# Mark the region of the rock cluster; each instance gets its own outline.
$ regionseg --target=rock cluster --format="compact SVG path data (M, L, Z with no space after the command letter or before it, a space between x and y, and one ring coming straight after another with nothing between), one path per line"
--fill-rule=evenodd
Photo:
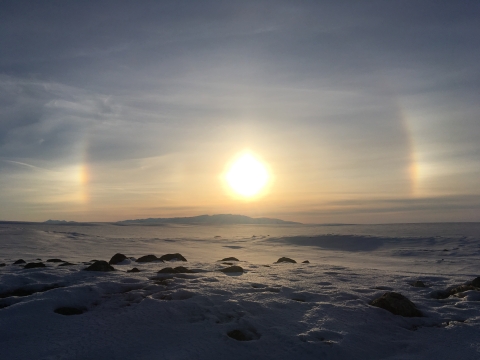
M457 285L450 287L445 290L434 291L429 295L433 298L440 299L445 299L452 295L456 295L466 291L474 290L475 291L480 291L480 277L478 277L473 280L465 283L466 284Z

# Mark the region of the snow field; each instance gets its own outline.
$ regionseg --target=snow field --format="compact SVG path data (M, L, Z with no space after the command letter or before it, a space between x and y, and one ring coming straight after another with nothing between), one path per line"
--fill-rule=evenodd
M63 252L55 254L55 248L43 246L47 240L41 234L38 247L33 236L21 237L17 234L8 238L11 244L20 243L17 249L10 248L1 261L7 265L0 268L0 344L3 354L10 359L221 359L425 359L480 359L480 292L471 290L442 300L432 298L431 293L471 280L478 275L478 241L474 238L407 238L322 236L237 238L233 239L177 239L157 240L101 238L86 234L82 240L58 237L57 242L63 241ZM99 256L83 255L84 262L94 258L107 260L118 251L137 258L142 255L180 252L189 262L136 263L132 258L114 266L116 271L106 273L81 271L89 265L80 262L81 254L75 246L94 249L96 243ZM411 300L425 317L405 318L367 304L387 291L399 292ZM243 274L224 274L218 270L227 266L216 260L235 255L244 270ZM23 269L21 265L11 265L20 257L29 262L41 257L47 268ZM192 274L157 274L158 270L180 265L198 272ZM61 307L81 308L83 314L66 316L54 312ZM76 263L72 266L62 266L44 261L53 256ZM281 255L297 259L297 264L274 263ZM247 341L238 341L228 335L240 331ZM422 280L428 287L412 287L412 282ZM18 249L32 249L30 258ZM140 268L140 273L126 273L133 267ZM366 241L365 247L354 241ZM310 264L300 263L308 259Z

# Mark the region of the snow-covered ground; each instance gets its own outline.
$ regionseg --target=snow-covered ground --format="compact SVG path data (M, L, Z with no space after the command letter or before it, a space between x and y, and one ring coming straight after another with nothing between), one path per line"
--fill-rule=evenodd
M469 290L441 300L431 297L432 292L470 281L480 275L480 224L473 224L335 227L265 226L210 227L202 226L152 227L99 225L89 226L36 225L2 223L0 229L0 272L0 357L7 359L455 359L480 359L480 291ZM398 316L368 303L388 291L395 291L409 298L425 316L409 318ZM95 259L108 261L118 251L132 258L113 266L118 271L106 272L82 271L89 265L82 263ZM179 252L189 261L138 263L133 260L148 254L160 255ZM237 257L244 273L225 274L219 270L228 266L217 260L232 256ZM198 272L190 274L156 274L161 269L181 265ZM21 258L27 262L43 262L47 267L28 269L12 263ZM83 310L82 314L67 316L54 312L63 306ZM60 258L75 264L68 267L45 261L51 258ZM239 341L226 335L235 330L241 331L248 341ZM282 256L293 258L297 263L273 263ZM415 287L410 284L418 279L429 287ZM126 273L134 267L142 271L136 273Z

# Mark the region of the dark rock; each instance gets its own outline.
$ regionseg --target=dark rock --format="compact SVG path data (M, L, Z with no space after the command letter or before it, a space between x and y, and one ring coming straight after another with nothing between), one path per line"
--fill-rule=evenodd
M5 298L14 296L17 297L22 297L31 295L37 292L36 290L27 288L21 288L2 293L0 293L0 298Z
M127 259L127 258L124 254L118 253L117 253L110 259L109 263L110 265L114 265L119 263Z
M276 263L281 263L285 262L292 263L296 263L296 261L290 258L286 257L282 257L278 259Z
M0 263L0 267L3 267L7 265L4 263Z
M29 263L24 266L24 269L39 268L43 268L47 266L41 262L37 262L39 263Z
M233 339L239 341L247 341L256 340L260 338L260 336L254 329L242 330L236 329L227 333L228 336Z
M221 260L218 261L239 261L237 258L233 257L229 257L225 258Z
M182 261L186 261L188 260L179 253L175 253L173 254L168 254L164 255L159 258L162 261L169 261L173 260Z
M222 262L223 266L224 265L232 266L234 264L230 262Z
M20 297L28 296L38 292L46 292L46 291L62 287L61 285L55 284L51 284L53 285L48 285L41 287L28 287L20 288L10 291L2 293L0 293L0 299L9 297L13 296Z
M292 298L293 301L301 302L305 302L305 299L299 298Z
M63 260L56 258L52 258L54 259L49 259L45 262L59 263L57 262L64 262Z
M57 266L71 266L75 264L69 262L65 262L59 265Z
M71 315L76 315L83 314L85 310L86 309L81 308L65 307L62 307L55 309L54 312L59 314L68 316Z
M475 287L480 288L480 277L476 277L470 284Z
M25 264L26 262L22 259L20 259L16 261L12 264L16 264L14 265L19 264Z
M161 269L158 273L168 273L172 274L185 273L195 273L195 272L189 269L182 266L181 266L173 268L169 267Z
M136 273L141 271L137 268L135 267L130 270L127 270L127 273Z
M467 291L471 290L480 291L480 277L476 277L473 281L460 285L456 285L449 288L445 290L440 290L434 291L429 295L433 298L438 299L445 299L452 295L454 295Z
M435 299L445 299L449 297L450 296L450 292L446 290L437 290L430 293L430 297L434 298Z
M423 281L419 280L416 281L411 284L414 287L419 287L423 288L427 287Z
M227 333L227 334L229 337L234 339L238 341L247 341L251 340L247 335L240 330L233 330Z
M153 281L155 282L153 283L165 286L167 286L171 283L169 282L165 279L160 279L162 280L157 279Z
M231 266L220 270L221 272L228 273L243 273L243 268L239 266Z
M88 267L83 270L88 271L96 271L103 272L114 271L115 269L105 261L97 261Z
M175 267L174 270L178 273L196 273L196 271L194 271L182 266L177 266L179 267Z
M306 264L310 263L309 260L306 260L301 263L304 263Z
M411 301L404 296L398 293L394 292L387 292L378 298L373 300L370 305L382 308L396 315L407 317L419 317L423 316L422 314Z
M137 259L136 262L141 262L139 263L147 262L152 262L161 260L154 255L146 255Z
M471 290L480 290L480 289L472 285L465 284L463 285L458 286L446 291L449 293L449 297L451 295L454 295Z

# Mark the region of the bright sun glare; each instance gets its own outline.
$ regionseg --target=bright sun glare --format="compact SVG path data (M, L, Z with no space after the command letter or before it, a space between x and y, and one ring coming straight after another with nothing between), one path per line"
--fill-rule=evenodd
M268 181L269 176L266 167L258 160L250 154L244 154L233 163L226 174L226 179L231 188L238 194L244 197L252 197L260 192L264 188Z

